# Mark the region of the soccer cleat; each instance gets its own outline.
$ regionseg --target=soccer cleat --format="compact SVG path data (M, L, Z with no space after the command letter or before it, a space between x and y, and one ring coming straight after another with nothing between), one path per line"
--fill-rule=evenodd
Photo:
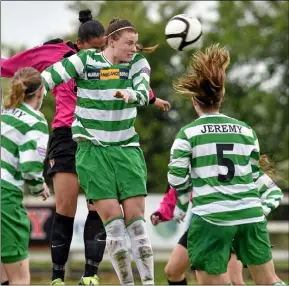
M88 277L82 277L78 285L99 285L99 277L95 274L94 276Z
M65 285L65 283L61 280L63 279L58 278L54 280L53 280L50 285Z

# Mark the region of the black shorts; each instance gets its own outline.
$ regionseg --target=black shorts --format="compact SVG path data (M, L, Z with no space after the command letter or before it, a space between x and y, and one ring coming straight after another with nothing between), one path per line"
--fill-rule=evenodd
M186 248L187 248L187 242L188 232L189 230L185 231L184 233L179 240L178 243L179 244Z
M77 148L77 143L72 140L72 133L71 128L65 127L58 127L53 130L48 146L48 152L46 160L47 162L47 174L50 178L56 173L76 173L75 160L75 156Z

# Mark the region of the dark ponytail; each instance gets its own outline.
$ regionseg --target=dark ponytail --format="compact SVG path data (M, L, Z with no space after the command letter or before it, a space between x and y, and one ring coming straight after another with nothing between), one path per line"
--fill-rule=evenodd
M81 10L79 13L79 20L81 24L85 24L84 23L93 19L92 16L91 11L88 9L84 10Z
M85 9L87 10L81 10L79 13L79 20L81 24L78 31L78 37L79 41L83 42L87 42L92 38L96 38L100 37L104 35L105 30L102 24L98 21L93 19L91 12L89 9Z

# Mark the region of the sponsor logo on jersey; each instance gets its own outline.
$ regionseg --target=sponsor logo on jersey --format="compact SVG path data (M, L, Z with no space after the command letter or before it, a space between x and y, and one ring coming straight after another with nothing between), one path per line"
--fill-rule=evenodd
M88 80L105 80L124 79L128 79L129 75L129 69L127 68L121 68L105 69L101 69L93 67L87 67L87 76Z
M119 79L120 77L119 73L119 69L109 69L105 70L101 70L100 73L100 80L106 80L115 79Z

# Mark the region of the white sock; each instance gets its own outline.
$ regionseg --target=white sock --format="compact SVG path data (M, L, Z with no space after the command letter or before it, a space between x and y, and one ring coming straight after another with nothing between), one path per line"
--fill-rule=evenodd
M153 253L152 249L151 244L147 235L146 227L145 226L145 222L141 219L135 221L128 226L127 229L131 242L131 246L135 262L143 284L146 285L154 285L154 268Z
M133 284L134 286L134 281L131 264L130 257L128 249L126 245L125 236L125 225L123 219L116 219L106 224L105 228L107 236L106 241L106 245L110 258L112 264L116 272L118 277L121 284Z

